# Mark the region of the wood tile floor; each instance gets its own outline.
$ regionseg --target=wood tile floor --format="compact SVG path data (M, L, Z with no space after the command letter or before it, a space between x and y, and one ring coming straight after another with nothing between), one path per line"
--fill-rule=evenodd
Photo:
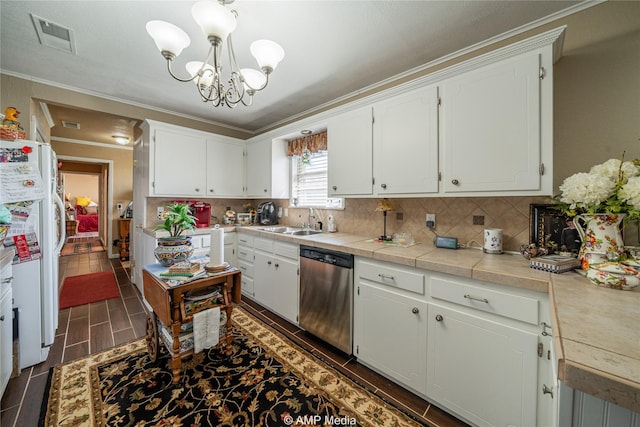
M109 348L145 336L146 313L137 288L131 282L129 268L124 268L117 258L108 259L105 252L60 257L60 281L63 277L110 270L115 271L122 297L62 310L59 315L59 324L55 341L45 362L23 370L19 376L11 379L0 404L0 425L7 427L33 427L37 426L49 371L52 366ZM393 404L400 406L417 419L433 427L462 427L466 424L359 364L353 357L349 357L327 345L253 302L245 299L242 304L245 309L311 352L315 353L354 380Z

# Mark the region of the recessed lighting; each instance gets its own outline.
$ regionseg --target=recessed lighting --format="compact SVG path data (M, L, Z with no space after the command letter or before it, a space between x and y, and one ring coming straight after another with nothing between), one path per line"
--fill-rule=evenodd
M301 134L305 135L309 135L313 132L311 130L305 129L306 130L302 130L301 133Z
M129 143L129 138L124 136L113 135L112 137L118 144L125 145Z

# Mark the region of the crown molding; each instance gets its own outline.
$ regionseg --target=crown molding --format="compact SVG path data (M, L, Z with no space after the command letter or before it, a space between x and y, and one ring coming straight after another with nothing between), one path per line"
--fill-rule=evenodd
M108 144L99 142L82 140L72 139L68 138L56 137L52 136L51 139L53 141L69 143L103 148L112 149L116 149L129 151L133 151L133 146L125 146L112 144Z

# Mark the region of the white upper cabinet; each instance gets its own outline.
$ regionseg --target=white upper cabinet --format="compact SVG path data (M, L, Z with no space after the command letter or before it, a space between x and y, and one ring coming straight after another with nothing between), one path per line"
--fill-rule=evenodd
M270 154L270 142L267 140L262 140L251 143L248 143L246 147L246 195L249 197L270 197L271 182L270 177L271 165L269 164Z
M542 159L541 114L541 84L551 84L549 76L546 83L541 78L541 58L538 51L533 51L469 72L445 81L441 85L442 106L441 111L441 144L443 155L443 185L445 193L522 191L537 192L542 190L542 175L544 168Z
M143 143L133 149L137 151L136 161L145 162L148 157L148 196L205 197L243 197L244 161L244 145L242 141L227 137L158 122L148 120L143 123Z
M206 151L207 145L206 138L166 129L158 129L154 131L153 156L154 175L152 179L153 183L153 195L177 195L206 197Z
M369 106L333 117L328 122L329 196L353 196L374 195L378 196L427 194L438 192L438 100L436 87L428 87L415 90Z
M373 114L372 107L368 106L360 109L332 117L327 124L328 152L328 191L329 197L337 197L349 195L372 195L373 159Z
M255 198L289 198L289 177L290 161L286 154L286 142L278 139L273 140L265 138L246 143L246 187L245 196Z
M411 197L416 196L496 196L551 195L553 191L553 64L560 56L564 29L560 27L459 63L412 81L403 94L395 95L392 88L386 96L378 93L368 106L364 100L356 104L355 110L328 118L329 172L329 194L337 196ZM371 107L373 111L372 144L370 145L368 115ZM370 192L369 175L372 179Z
M429 86L374 104L374 130L373 134L374 148L374 194L382 196L434 193L438 191L438 87Z
M207 139L207 197L237 197L243 195L244 179L244 144L221 141L214 139Z

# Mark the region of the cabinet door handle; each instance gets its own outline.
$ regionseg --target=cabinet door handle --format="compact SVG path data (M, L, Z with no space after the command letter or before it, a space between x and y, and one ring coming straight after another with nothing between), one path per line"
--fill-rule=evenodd
M267 264L270 265L273 263L271 261L267 261Z
M0 321L4 321L5 320L5 316L3 315L1 316L0 317Z
M333 185L335 186L332 186L332 188L335 192L337 190L337 186Z
M542 391L543 395L546 394L550 394L552 399L554 397L553 394L553 388L551 387L549 387L545 384L543 384Z
M381 274L377 274L379 275L377 276L383 280L386 279L390 280L394 280L394 276L391 276L383 274L379 273Z
M5 278L0 281L0 283L6 284L4 283L10 283L12 281L13 277L11 276L12 277Z
M266 193L267 193L268 190L267 189L263 189L263 192Z
M195 188L195 191L198 192L201 190L199 188Z
M464 298L471 300L477 301L489 304L489 300L485 298L481 298L475 297L471 295L465 293Z
M414 314L418 314L420 310L417 307L413 307L411 311Z
M387 185L383 183L382 185L381 183L381 188L386 189L387 187Z
M452 181L451 181L453 185L459 185L459 180L457 179L452 179Z
M275 268L278 268L280 266L278 265L280 264L276 263L274 264Z
M210 194L211 193L214 193L214 189L209 189Z
M435 316L435 320L439 322L443 321L443 316L439 314Z

